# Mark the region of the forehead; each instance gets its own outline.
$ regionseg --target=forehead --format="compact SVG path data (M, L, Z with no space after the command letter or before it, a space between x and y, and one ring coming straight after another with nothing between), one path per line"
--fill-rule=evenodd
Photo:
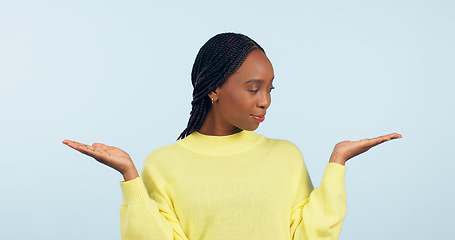
M265 53L260 50L253 50L247 57L240 67L234 74L229 77L227 82L235 82L242 83L252 79L256 79L263 80L267 82L271 81L274 77L273 67L271 63L265 54Z

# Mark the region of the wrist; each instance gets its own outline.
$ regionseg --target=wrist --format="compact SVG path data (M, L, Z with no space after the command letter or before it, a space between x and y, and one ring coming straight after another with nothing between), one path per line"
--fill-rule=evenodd
M345 161L329 161L329 163L335 163L345 166Z
M125 181L129 181L134 179L138 177L139 177L139 175L134 165L133 166L129 168L122 172L123 177Z
M336 154L332 154L329 160L329 163L335 163L340 164L344 166L345 166L345 164L347 160L344 158Z

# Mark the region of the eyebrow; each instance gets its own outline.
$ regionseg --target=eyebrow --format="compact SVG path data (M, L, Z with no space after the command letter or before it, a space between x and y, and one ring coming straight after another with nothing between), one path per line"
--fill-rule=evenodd
M244 84L244 85L252 82L264 82L264 80L260 79L253 79L246 81ZM271 81L272 83L274 79L274 76Z

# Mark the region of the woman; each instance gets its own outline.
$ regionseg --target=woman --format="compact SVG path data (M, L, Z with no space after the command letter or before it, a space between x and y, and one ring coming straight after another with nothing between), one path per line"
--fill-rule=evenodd
M337 239L346 213L346 194L344 186L345 161L381 143L402 136L395 133L371 139L356 141L344 141L336 144L328 163L320 187L314 190L301 154L297 147L288 141L268 138L253 132L265 118L266 111L271 102L270 92L273 88L274 73L272 65L261 46L243 34L224 33L213 37L200 49L192 69L193 97L191 114L187 127L181 134L177 142L155 150L147 156L140 177L131 159L127 153L117 148L96 143L91 146L68 140L63 143L119 171L126 181L121 182L123 197L121 208L121 239L262 239L299 239Z

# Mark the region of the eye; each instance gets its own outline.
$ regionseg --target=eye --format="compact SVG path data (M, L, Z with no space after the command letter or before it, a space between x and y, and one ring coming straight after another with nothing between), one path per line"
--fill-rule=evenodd
M269 94L274 88L275 90L275 87L274 87L272 87L268 89Z
M247 90L252 93L256 93L260 90L259 89L255 89L253 90Z

